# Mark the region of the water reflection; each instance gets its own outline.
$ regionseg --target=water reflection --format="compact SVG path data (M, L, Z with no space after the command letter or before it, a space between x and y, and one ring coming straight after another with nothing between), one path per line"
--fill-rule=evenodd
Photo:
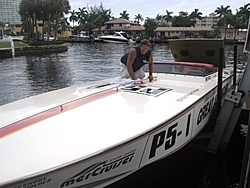
M68 67L66 63L63 63L60 59L56 54L53 54L53 55L45 57L26 57L27 66L26 64L27 79L30 81L30 84L34 91L39 90L37 91L51 90L54 88L60 88L69 86L71 82L71 77L67 74L70 72Z
M119 76L119 62L122 55L130 49L134 45L128 44L91 43L74 43L70 44L67 52L55 54L50 54L46 55L42 54L37 54L37 56L24 56L0 60L0 77L1 81L0 86L0 105L2 105L16 100L42 93L70 86L117 76ZM153 44L152 49L155 60L173 60L173 57L170 48L167 44ZM226 46L226 60L233 63L233 46ZM246 55L242 54L243 46L238 46L238 58L240 62L246 62Z
M244 45L238 45L237 48L237 64L245 66L245 65L248 60L248 55L245 53L243 53ZM233 65L234 61L234 46L232 45L225 45L225 58L228 65Z

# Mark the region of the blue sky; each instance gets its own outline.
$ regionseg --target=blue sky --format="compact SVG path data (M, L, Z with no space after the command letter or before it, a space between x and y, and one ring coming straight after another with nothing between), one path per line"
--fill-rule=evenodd
M183 11L189 14L197 8L198 10L204 14L201 16L207 16L215 10L222 5L225 6L229 5L234 15L236 13L236 9L238 9L248 3L250 1L244 0L218 0L220 1L212 0L208 2L197 0L157 0L129 0L131 1L125 0L113 0L115 1L107 0L69 0L71 6L71 10L78 10L79 6L81 8L86 7L90 7L95 5L100 6L101 2L106 9L111 9L113 16L118 18L123 10L127 10L131 21L133 21L135 16L140 13L144 19L147 17L151 18L155 18L157 14L163 15L166 14L166 10L173 12L172 16L178 15L179 11Z

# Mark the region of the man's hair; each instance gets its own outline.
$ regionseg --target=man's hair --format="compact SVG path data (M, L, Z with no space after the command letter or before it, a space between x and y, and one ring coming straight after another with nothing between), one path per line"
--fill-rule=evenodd
M141 39L140 46L142 45L146 45L151 46L151 44L149 40L145 39L143 39L142 41Z

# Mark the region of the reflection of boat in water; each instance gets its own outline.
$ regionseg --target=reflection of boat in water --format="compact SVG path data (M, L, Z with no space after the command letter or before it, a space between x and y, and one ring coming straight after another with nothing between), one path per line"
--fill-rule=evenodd
M218 73L215 67L206 63L166 62L155 62L154 67L155 80L151 83L147 80L135 81L117 78L113 78L54 91L17 101L0 107L0 150L5 151L0 154L0 187L22 187L23 185L38 186L42 188L49 187L59 187L63 188L76 187L87 187L104 186L116 181L130 174L151 163L166 157L179 150L195 137L205 126L209 119L213 108L216 103L217 81ZM226 91L231 86L231 70L223 70L223 87ZM187 65L191 71L181 72ZM145 70L147 75L147 66Z
M135 41L131 40L131 38L129 34L125 32L119 31L121 32L115 32L114 34L110 35L100 36L99 39L100 39L104 42L115 43L124 43L133 42Z

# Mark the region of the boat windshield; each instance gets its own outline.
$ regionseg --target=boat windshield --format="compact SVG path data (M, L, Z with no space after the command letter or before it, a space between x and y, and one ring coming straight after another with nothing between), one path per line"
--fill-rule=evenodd
M130 37L128 33L123 32L119 33L124 37L129 39Z
M177 74L185 75L200 76L206 76L210 74L214 73L217 71L212 65L193 63L161 63L155 62L154 65L154 72L157 73ZM148 67L149 66L145 65L145 72L148 72Z

